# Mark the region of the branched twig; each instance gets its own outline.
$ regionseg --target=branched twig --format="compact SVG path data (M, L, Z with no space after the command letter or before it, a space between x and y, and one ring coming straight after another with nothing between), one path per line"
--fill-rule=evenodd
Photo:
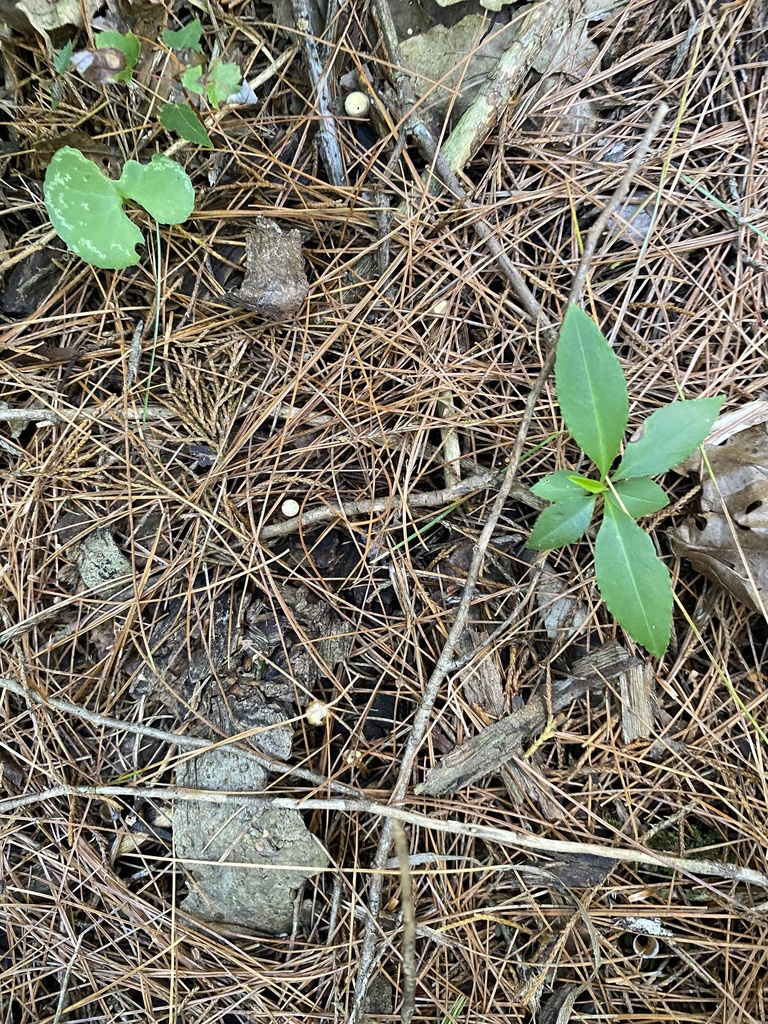
M324 507L313 509L302 515L288 520L263 527L259 534L259 541L266 542L340 517L347 518L359 515L371 515L385 512L398 513L404 506L415 509L448 506L459 498L496 485L504 478L504 474L489 472L464 479L453 486L431 492L412 494L403 499L395 495L372 500L366 499L336 504L330 502ZM510 497L531 507L540 508L542 503L522 484L516 484L510 488Z
M588 270L600 239L608 224L609 220L626 196L639 169L669 110L668 104L662 102L658 108L637 148L636 152L610 199L587 235L579 265L575 274L569 296L569 303L579 303L585 282Z
M464 209L474 211L478 209L477 205L470 201L456 174L463 164L457 166L447 160L443 151L439 150L431 133L420 118L415 114L416 106L409 80L402 72L395 72L394 76L398 92L399 102L406 117L408 130L412 132L421 151L433 166L444 186L457 198ZM518 296L531 322L539 326L548 345L552 346L555 341L555 335L538 302L520 273L506 255L494 236L494 229L486 219L479 218L473 221L473 229L478 238L484 242L496 261L498 267ZM396 69L402 67L402 59L395 27L386 0L375 0L374 9L391 62Z
M426 683L423 698L417 710L403 755L397 781L392 794L392 801L402 801L408 788L415 758L428 728L432 711L441 683L450 671L456 646L465 628L485 554L500 516L512 490L527 435L539 397L554 364L555 350L553 346L531 390L506 472L488 518L477 542L453 624L432 673ZM361 1012L374 961L376 930L375 923L379 916L384 877L381 872L390 854L393 838L392 821L387 819L383 828L373 865L375 870L369 889L369 917L366 922L354 1001L348 1024L354 1024Z
M433 671L426 684L423 698L416 713L392 796L393 801L402 800L407 790L416 755L426 732L440 685L451 669L456 645L464 629L486 551L505 503L511 492L538 399L553 367L556 353L557 335L548 322L540 305L520 274L503 253L493 237L491 224L481 218L474 223L475 231L489 246L505 276L515 290L531 320L539 327L548 347L548 353L527 400L507 470L487 521L477 543L453 624ZM382 870L389 856L393 839L392 820L387 820L383 827L373 867L380 873L374 873L369 889L369 917L366 924L353 1005L348 1024L354 1024L362 1014L365 996L372 972L375 953L375 923L379 914L383 884ZM411 117L409 127L445 185L466 209L474 209L446 157L439 152L431 135L421 121ZM398 40L386 0L373 0L392 64L401 66ZM659 110L635 156L638 167L666 111ZM591 234L574 283L584 280L599 235ZM413 111L414 104L407 79L400 74L396 82L401 103ZM626 174L616 192L629 187Z
M508 49L503 53L481 89L443 145L442 152L448 166L454 173L462 170L496 125L537 58L550 43L555 30L561 26L564 35L573 19L574 0L541 0L531 6ZM396 87L401 97L410 88L399 47L396 31L386 0L374 0L374 12L387 48ZM415 105L412 101L405 109L413 110Z
M59 698L43 696L13 679L0 678L0 688L37 703L96 725L175 745L182 750L207 751L247 739L249 734L243 733L216 741L169 732L139 723L130 723L101 714ZM359 792L353 788L326 778L307 769L286 764L249 750L243 750L243 755L251 758L261 767L273 773L299 778L320 788L346 794L353 797L359 796Z

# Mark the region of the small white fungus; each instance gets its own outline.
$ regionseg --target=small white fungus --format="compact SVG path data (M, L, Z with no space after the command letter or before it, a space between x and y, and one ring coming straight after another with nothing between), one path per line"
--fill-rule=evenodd
M355 91L348 94L344 102L345 110L348 116L362 118L368 115L370 108L370 101L368 96L364 93L360 91Z
M307 720L311 725L316 726L322 725L329 716L330 710L328 706L322 702L315 699L309 703L305 711L305 716Z
M300 505L293 499L287 499L282 503L281 510L282 514L287 518L294 518L300 513Z

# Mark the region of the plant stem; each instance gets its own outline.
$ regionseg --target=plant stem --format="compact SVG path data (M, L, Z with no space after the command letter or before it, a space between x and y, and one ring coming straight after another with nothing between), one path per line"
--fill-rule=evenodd
M156 293L155 291L155 313L152 349L142 412L142 423L146 422L152 376L154 369L159 332L160 320L161 292L161 261L160 257L161 247L160 223L155 221L156 235L156 244L154 262Z

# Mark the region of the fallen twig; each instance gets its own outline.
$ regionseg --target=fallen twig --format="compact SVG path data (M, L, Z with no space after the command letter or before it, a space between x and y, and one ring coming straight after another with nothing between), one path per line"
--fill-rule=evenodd
M404 507L416 509L421 508L435 508L451 504L459 498L493 486L503 479L504 474L490 472L469 477L451 486L431 492L410 494L404 499L394 495L377 499L364 499L342 503L331 503L280 523L271 524L262 528L259 534L259 540L265 542L297 532L341 517L347 519L353 516L378 514L386 512L396 513ZM541 503L526 486L518 484L510 487L510 498L539 509Z
M664 119L669 111L668 105L662 102L657 109L619 183L599 216L588 233L581 258L573 280L568 302L577 303L580 299L590 264L598 243L615 211L628 193L634 179Z
M401 1024L411 1024L415 1009L415 994L417 981L415 948L416 940L416 919L409 863L409 848L406 834L400 822L394 822L394 837L401 882L401 900L403 927L402 954L403 989L402 1006L400 1018Z
M309 3L305 0L291 0L291 5L297 30L300 34L300 40L304 58L314 91L319 121L317 138L319 151L329 179L334 186L345 188L347 184L336 122L330 109L330 92L328 86L328 69L323 67L318 51Z
M213 741L162 730L138 723L127 722L104 715L59 698L45 697L15 680L0 677L0 688L41 705L86 721L92 724L175 745L182 750L208 751L246 740L252 733L243 733ZM326 778L307 769L286 764L250 750L243 750L243 755L251 758L261 767L272 773L291 776L308 782L315 786L351 796L359 796L359 792L353 788Z
M193 801L213 803L234 803L239 807L270 808L303 812L315 810L370 814L381 817L392 823L396 821L424 829L479 839L484 842L561 857L570 856L596 857L622 863L651 866L679 872L692 878L713 877L723 878L768 889L768 875L760 871L728 863L671 855L634 847L619 847L565 840L555 840L529 833L449 819L440 819L424 813L362 799L266 797L246 793L160 787L108 785L60 785L41 792L0 800L0 815L59 798L95 798L113 800L120 798L173 801ZM390 870L385 864L374 868L375 877ZM280 870L289 870L284 864Z
M451 669L456 645L464 629L486 551L505 503L511 492L537 402L554 365L558 335L549 324L540 305L520 274L504 254L492 235L493 229L487 221L480 219L474 225L475 231L488 245L504 275L515 290L531 320L542 333L548 349L544 364L529 394L505 475L487 521L478 539L454 621L434 669L426 684L423 698L415 715L392 796L395 801L402 800L407 790L416 755L426 733L439 686ZM354 1000L348 1024L354 1024L362 1015L366 993L374 965L376 928L383 888L383 874L374 874L369 889L369 917L366 922ZM430 133L420 120L412 118L408 125L446 186L467 209L474 209L444 152L439 151ZM375 0L374 4L392 64L401 68L398 38L386 0ZM388 859L393 839L392 822L385 821L374 862L374 868L381 869ZM577 294L581 287L600 232L593 232L594 242L581 261L571 293ZM635 155L638 167L666 111L659 110ZM409 109L415 109L406 76L398 75L396 83L401 102ZM616 191L626 188L626 173ZM559 5L540 4L554 9Z
M615 641L610 641L604 647L580 660L574 667L574 674L555 683L549 692L535 692L524 706L493 723L445 755L441 764L430 769L425 778L414 790L417 795L437 796L455 792L480 778L497 771L521 750L523 743L542 730L551 717L589 691L600 691L608 680L614 679L638 662Z

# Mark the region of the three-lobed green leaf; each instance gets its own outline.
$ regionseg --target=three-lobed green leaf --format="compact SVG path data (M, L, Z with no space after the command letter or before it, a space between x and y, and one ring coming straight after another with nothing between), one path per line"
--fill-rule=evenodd
M220 62L205 72L201 66L191 65L186 67L181 78L182 85L189 91L196 94L207 96L211 106L216 107L227 100L229 96L236 92L242 81L242 76L240 68L237 64Z
M220 103L226 102L230 95L236 93L242 81L241 68L235 63L227 63L219 63L209 70L207 78L206 90L210 104L216 108Z
M593 320L577 306L570 304L559 337L555 367L557 397L564 420L573 439L597 466L602 476L606 475L619 450L627 426L629 405L626 382L617 357Z
M163 42L171 49L176 50L189 49L202 52L201 41L202 31L201 18L197 17L178 30L165 30L162 34Z
M629 443L617 470L613 477L615 481L637 477L659 475L680 464L705 439L718 415L724 400L723 396L678 401L659 409L650 415L643 424L643 435L638 441Z
M671 631L673 599L669 572L657 556L651 538L607 495L605 501L604 517L595 541L595 569L598 588L609 611L620 625L652 654L660 658L668 647Z

